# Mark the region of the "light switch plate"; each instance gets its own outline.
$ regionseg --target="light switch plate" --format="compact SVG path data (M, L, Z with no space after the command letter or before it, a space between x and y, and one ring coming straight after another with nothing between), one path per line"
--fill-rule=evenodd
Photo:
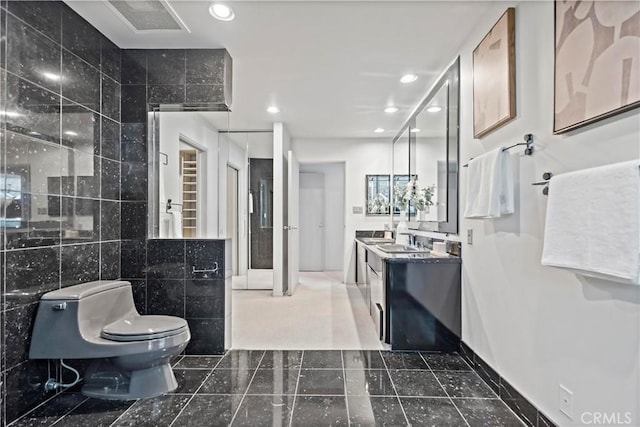
M355 214L363 214L363 207L359 206L353 206L352 209L352 213Z
M473 245L473 229L467 229L467 244L469 245Z

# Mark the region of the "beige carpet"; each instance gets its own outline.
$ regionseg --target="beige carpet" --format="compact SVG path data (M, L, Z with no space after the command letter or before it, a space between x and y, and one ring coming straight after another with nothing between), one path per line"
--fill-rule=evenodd
M251 290L234 290L232 298L232 349L294 349L298 350L359 349L382 349L382 344L378 341L373 322L369 315L368 309L356 285L346 285L341 282L342 272L300 272L300 283L292 297L272 297L271 291Z

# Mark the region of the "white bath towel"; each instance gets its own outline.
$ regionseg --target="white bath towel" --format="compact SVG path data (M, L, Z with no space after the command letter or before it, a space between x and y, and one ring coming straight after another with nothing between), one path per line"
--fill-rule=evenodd
M172 224L172 233L171 238L181 239L183 236L182 232L183 226L183 217L181 212L175 211L171 211L172 219L173 217Z
M493 218L514 213L514 181L509 154L502 146L469 161L468 182L465 213L465 218Z
M555 176L550 180L542 261L542 265L567 268L582 274L599 277L624 283L639 284L640 260L640 160L634 160Z

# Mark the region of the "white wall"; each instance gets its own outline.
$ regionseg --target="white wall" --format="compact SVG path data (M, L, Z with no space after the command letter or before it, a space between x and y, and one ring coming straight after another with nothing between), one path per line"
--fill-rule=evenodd
M344 258L342 253L345 240L345 187L344 183L345 169L345 165L343 161L338 163L304 163L300 165L300 172L311 172L323 174L325 199L324 203L324 239L325 243L324 256L324 270L343 270L344 266ZM300 254L301 260L305 253ZM363 179L363 192L365 188Z
M274 232L273 237L273 296L283 296L283 275L287 273L283 269L282 261L284 244L284 211L289 208L284 203L284 182L287 178L284 162L289 150L293 147L290 136L286 128L282 122L274 123L273 144L273 194L274 192L273 207L274 216L273 223L273 228Z
M463 340L557 424L564 426L581 425L580 415L587 411L619 413L632 412L633 418L629 425L640 426L640 288L580 277L569 272L540 265L547 198L531 182L540 180L543 172L550 171L556 174L640 157L640 123L638 110L561 136L552 135L553 105L554 23L553 2L516 2L516 49L517 119L479 141L472 138L472 50L510 4L502 1L483 25L478 25L461 50L461 162L504 144L521 142L524 133L534 133L536 150L532 157L523 156L519 150L513 150L516 179L516 213L502 220L468 220L461 217L461 233L473 228L475 244L463 246ZM574 392L574 419L570 420L558 410L559 383ZM467 169L461 168L461 212L465 207Z
M364 215L366 202L366 191L365 174L388 174L391 170L391 141L387 139L372 139L297 139L293 141L294 150L301 164L310 163L344 162L345 213L344 226L344 239L342 255L342 262L344 270L344 280L348 283L353 283L355 279L355 252L354 239L356 230L382 230L389 221L389 216L368 216ZM364 210L362 214L352 214L352 207L360 207Z

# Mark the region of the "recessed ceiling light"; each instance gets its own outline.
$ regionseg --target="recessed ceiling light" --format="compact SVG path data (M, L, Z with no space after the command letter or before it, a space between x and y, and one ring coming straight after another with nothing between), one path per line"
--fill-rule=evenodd
M412 133L416 133L421 131L421 129L417 128L412 128L411 131Z
M384 109L385 114L386 113L394 113L398 111L398 107L393 106L389 106Z
M230 7L223 4L217 3L213 3L209 9L209 13L216 19L223 21L230 21L234 19L235 15L233 11Z
M384 129L382 128L377 128L373 131L376 133L380 133L384 132Z
M58 74L47 72L43 72L42 74L46 79L54 81L59 81L61 80L61 76Z
M28 131L29 135L42 135L38 132L34 131L30 131L29 133Z
M78 136L78 133L74 131L65 131L64 133L65 135L74 136Z
M442 107L438 106L429 106L426 111L430 113L436 113L441 111L442 109Z
M269 106L266 111L272 114L276 114L280 112L280 109L278 107L274 106Z
M400 80L401 83L411 83L417 80L418 78L419 77L415 74L405 74L407 75L403 75Z

